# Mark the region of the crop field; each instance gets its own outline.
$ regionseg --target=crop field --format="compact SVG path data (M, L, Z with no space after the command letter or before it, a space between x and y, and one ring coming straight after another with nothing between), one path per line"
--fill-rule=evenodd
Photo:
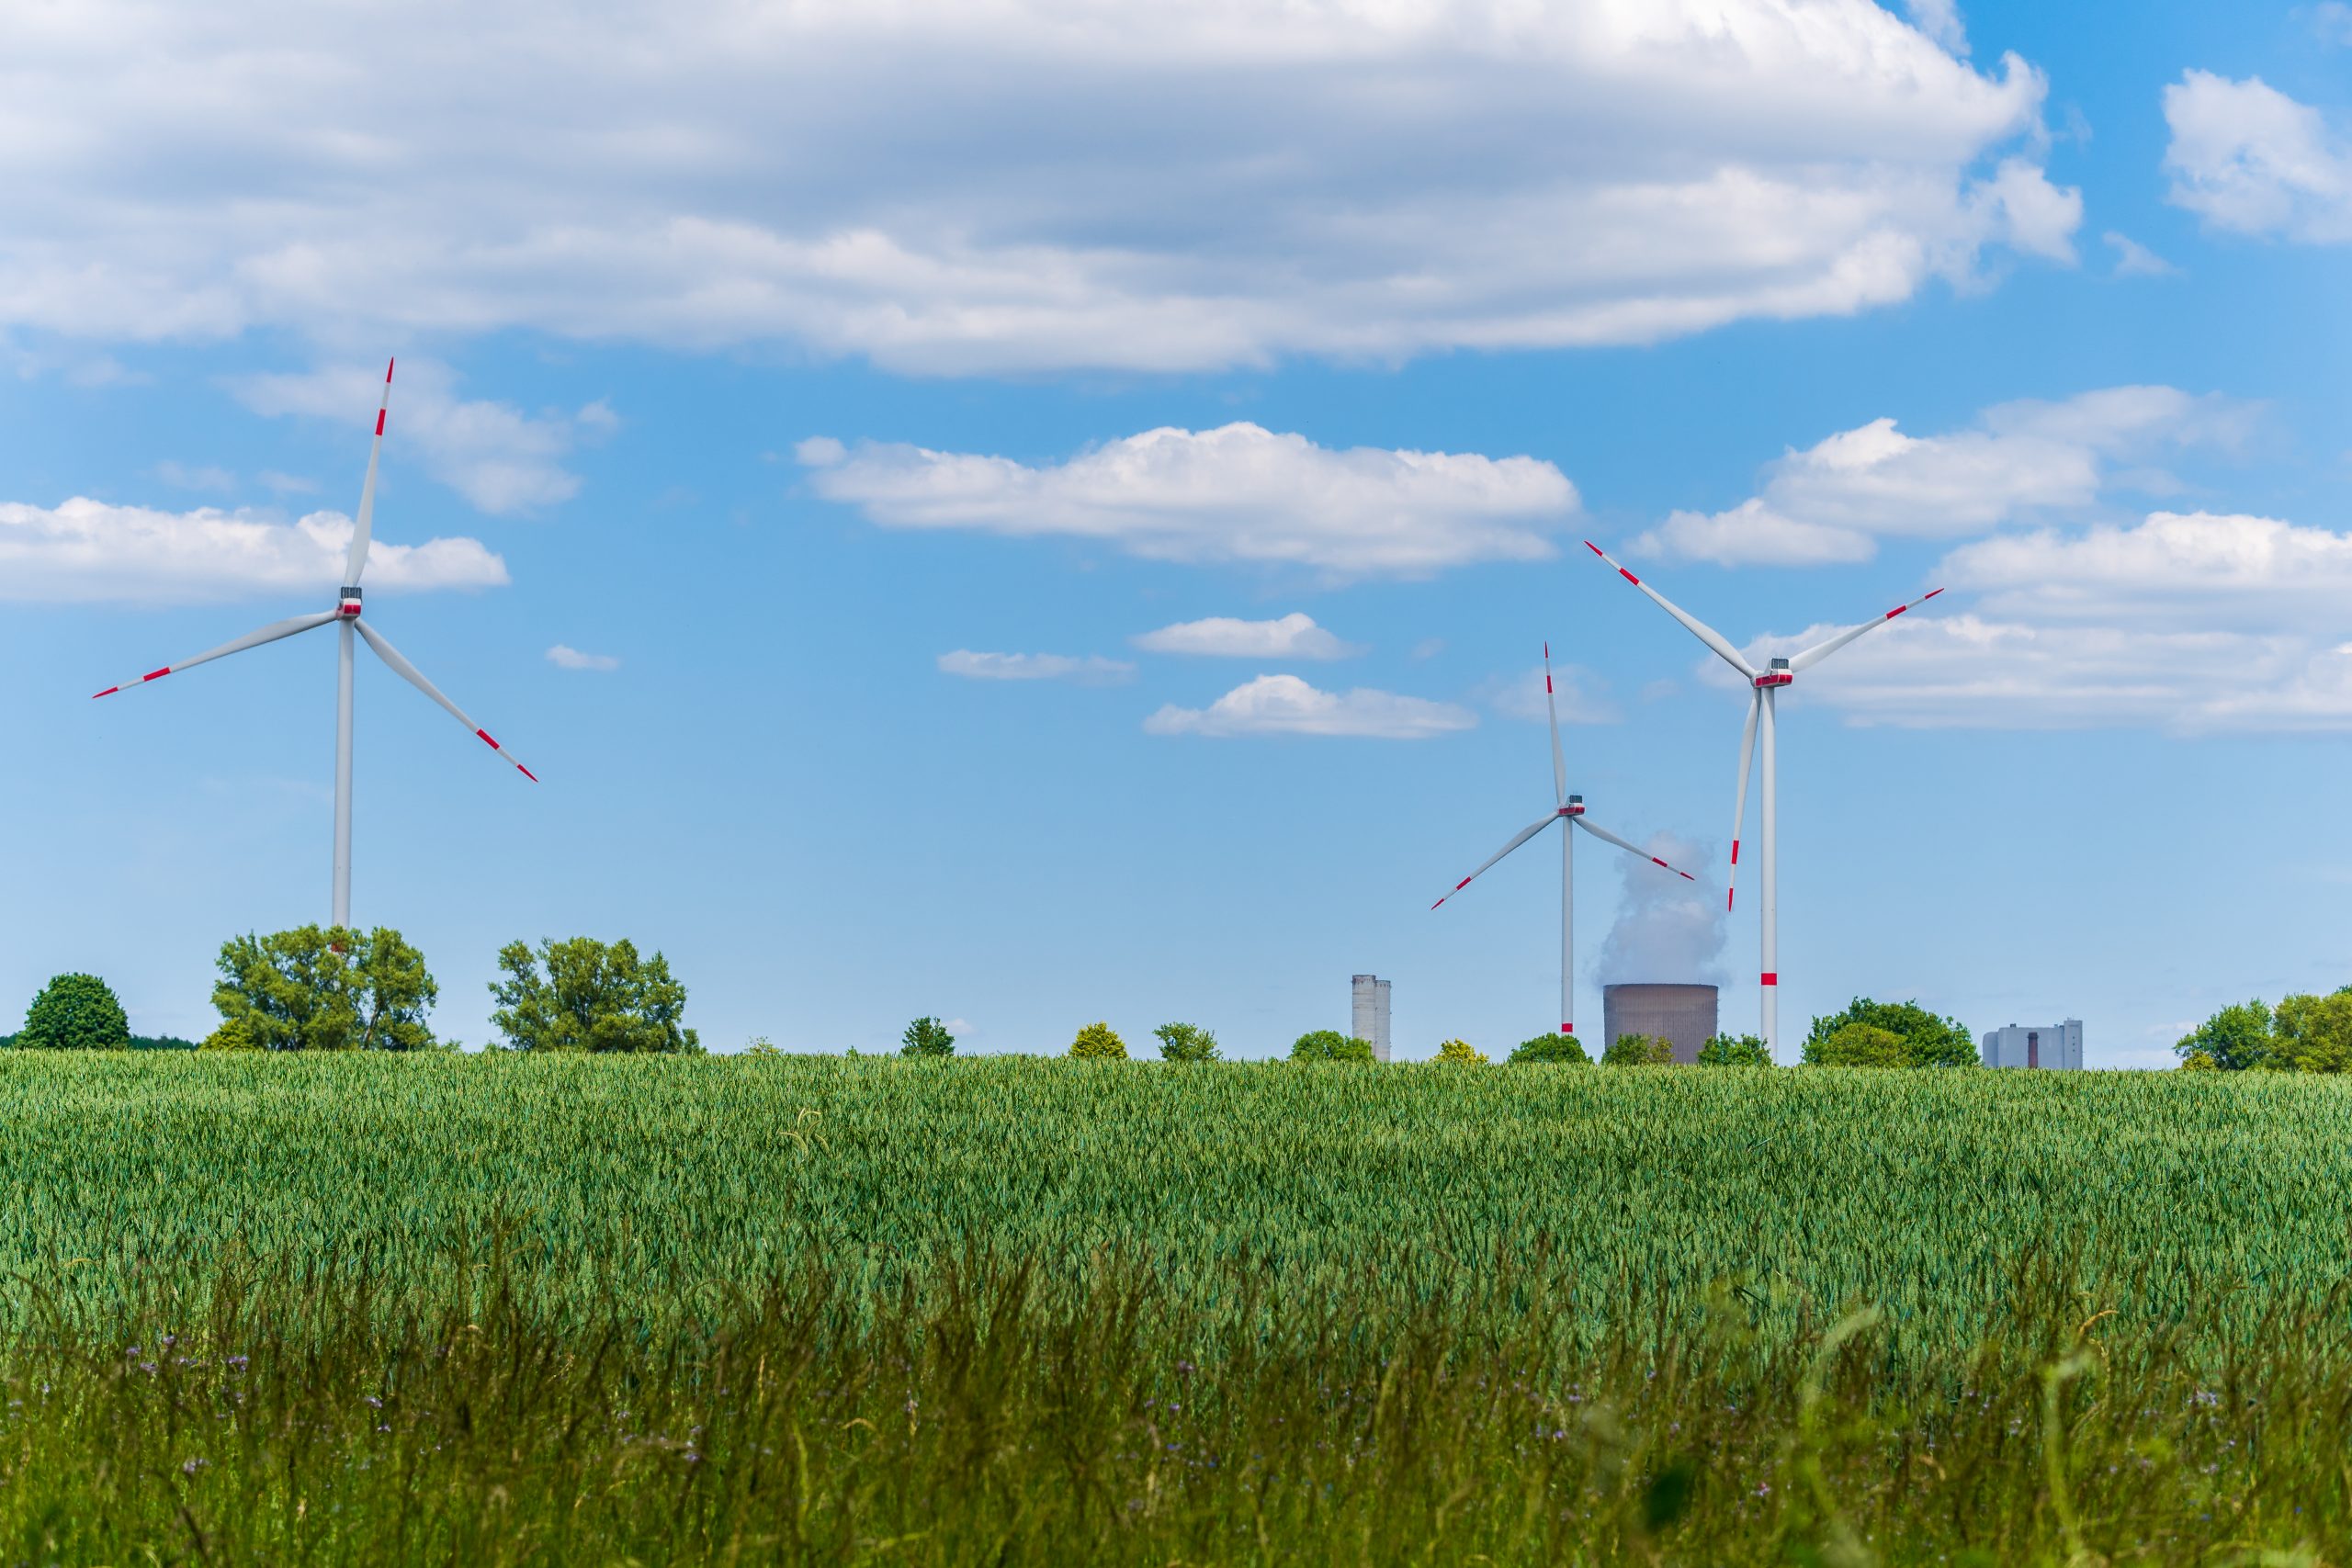
M2112 1075L851 1060L9 1053L0 1065L6 1408L0 1419L0 1551L12 1561L851 1562L2324 1562L2352 1530L2352 1361L2344 1285L2352 1242L2352 1089L2324 1079L2250 1075Z

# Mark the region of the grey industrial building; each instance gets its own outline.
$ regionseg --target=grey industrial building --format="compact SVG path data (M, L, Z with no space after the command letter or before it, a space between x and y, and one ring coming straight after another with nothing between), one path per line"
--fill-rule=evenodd
M2083 1070L2082 1021L2071 1019L2056 1026L2035 1028L2013 1024L1985 1033L1982 1040L1982 1060L1985 1066L2068 1070Z
M1376 1061L1386 1062L1391 1059L1390 1010L1391 982L1365 973L1352 976L1351 1035L1371 1042Z
M1674 1062L1695 1065L1702 1046L1718 1032L1718 991L1715 986L1696 984L1631 983L1603 986L1603 1039L1592 1053L1597 1059L1610 1043L1628 1033L1664 1039L1671 1043Z

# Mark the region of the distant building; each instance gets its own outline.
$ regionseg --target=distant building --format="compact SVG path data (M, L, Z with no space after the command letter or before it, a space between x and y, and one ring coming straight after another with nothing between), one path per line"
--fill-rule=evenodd
M2043 1028L2030 1028L2013 1024L1984 1034L1982 1042L1982 1060L1985 1066L2083 1070L2082 1021L2069 1019L2060 1025Z
M1703 1044L1718 1032L1718 988L1713 985L1642 983L1611 985L1603 987L1603 1038L1590 1052L1597 1060L1616 1039L1630 1034L1669 1041L1675 1063L1694 1064Z
M1375 1058L1383 1063L1391 1060L1390 1011L1391 982L1363 973L1352 976L1351 1035L1371 1042Z

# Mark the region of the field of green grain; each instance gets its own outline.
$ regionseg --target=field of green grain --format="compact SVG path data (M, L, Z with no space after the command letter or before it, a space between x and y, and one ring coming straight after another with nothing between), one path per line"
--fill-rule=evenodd
M1501 1278L1575 1303L1577 1321L1605 1325L1627 1299L1688 1303L1732 1285L1776 1328L1869 1302L1910 1342L1962 1344L1998 1305L2021 1258L2059 1255L2128 1320L2175 1321L2225 1290L2248 1303L2313 1298L2345 1278L2352 1253L2352 1085L2271 1075L2056 1074L1118 1064L1060 1061L135 1055L6 1054L0 1070L0 1274L71 1303L122 1299L144 1277L200 1282L226 1258L365 1272L382 1303L436 1290L452 1256L510 1255L533 1304L559 1316L622 1303L657 1326L712 1310L741 1284L812 1258L874 1290L923 1279L938 1258L980 1250L1075 1280L1113 1256L1142 1261L1204 1312L1306 1299L1363 1276L1401 1302L1475 1296Z

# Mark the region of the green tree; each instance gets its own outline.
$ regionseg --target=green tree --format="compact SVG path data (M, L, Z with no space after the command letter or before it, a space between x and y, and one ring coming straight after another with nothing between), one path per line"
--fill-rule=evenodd
M103 979L88 974L74 973L54 976L34 998L14 1043L23 1047L54 1049L126 1049L131 1043L127 1018L116 996Z
M1808 1040L1806 1060L1809 1065L1867 1067L1902 1067L1915 1066L1906 1040L1891 1030L1865 1022L1851 1022L1843 1025L1816 1044Z
M1441 1043L1434 1059L1439 1062L1467 1066L1486 1064L1488 1060L1486 1055L1477 1051L1466 1042L1458 1038L1446 1040Z
M1312 1031L1298 1037L1289 1054L1291 1060L1308 1062L1353 1062L1371 1063L1376 1059L1370 1043L1358 1037L1346 1036L1334 1030Z
M1961 1067L1980 1066L1980 1050L1964 1026L1956 1020L1931 1013L1914 1001L1885 1003L1857 997L1838 1014L1815 1019L1801 1058L1808 1064L1819 1064L1821 1047L1831 1036L1849 1024L1864 1024L1894 1033L1903 1043L1904 1061L1890 1065Z
M681 1026L687 991L673 976L662 952L643 960L627 938L609 944L592 938L579 937L563 941L543 940L537 954L519 940L501 949L497 962L508 979L489 983L499 1008L491 1020L513 1048L522 1050L701 1054L697 1032Z
M2213 1056L2202 1050L2192 1050L2181 1059L2178 1071L2209 1072L2220 1070Z
M1712 1066L1773 1066L1774 1063L1762 1040L1755 1035L1736 1036L1718 1034L1710 1038L1702 1047L1696 1058L1699 1065Z
M2244 1003L2224 1006L2196 1030L2177 1042L2174 1050L2185 1059L2194 1054L2204 1054L2220 1070L2239 1071L2267 1065L2275 1043L2272 1010L2257 998Z
M2352 1070L2352 987L2328 995L2295 995L2283 998L2274 1015L2275 1045L2269 1064L2301 1072L2342 1073Z
M1186 1022L1170 1022L1153 1031L1159 1043L1162 1059L1178 1062L1194 1062L1216 1060L1220 1054L1217 1039L1212 1031Z
M1510 1063L1590 1065L1591 1058L1578 1038L1569 1033L1550 1032L1528 1039L1512 1049L1508 1058Z
M315 1050L423 1050L435 1043L424 1021L438 992L421 953L392 929L322 928L312 924L263 937L250 934L225 942L216 963L221 978L212 995L223 1022L203 1044L213 1049Z
M942 1058L954 1055L955 1037L938 1019L926 1016L911 1021L902 1035L901 1055L906 1057Z
M1085 1026L1080 1030L1067 1054L1073 1058L1098 1060L1127 1059L1128 1052L1123 1040L1104 1021Z
M1666 1066L1673 1064L1671 1041L1661 1038L1629 1033L1620 1035L1604 1052L1601 1061L1603 1066Z

